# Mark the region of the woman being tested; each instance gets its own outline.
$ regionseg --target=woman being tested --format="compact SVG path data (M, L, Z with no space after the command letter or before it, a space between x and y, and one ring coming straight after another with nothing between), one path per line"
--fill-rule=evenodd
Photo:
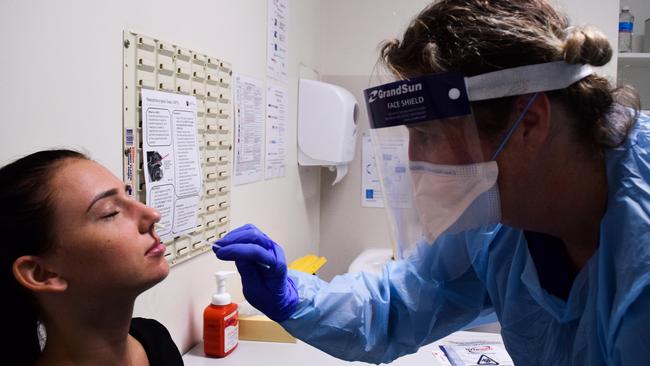
M77 152L66 150L53 150L34 153L0 168L0 229L3 234L2 289L8 300L4 308L7 312L3 326L6 336L3 341L3 358L13 365L183 365L181 357L166 328L152 319L132 318L134 302L137 295L164 279L170 270L164 256L164 248L154 230L154 223L160 219L158 212L129 197L122 182L103 167ZM43 325L37 333L37 322Z
M385 190L399 248L416 234L421 238L409 258L386 265L380 277L362 273L338 276L328 283L310 275L287 271L282 249L252 225L236 229L219 242L218 258L236 261L247 300L297 337L339 358L384 364L494 313L500 321L504 343L516 365L650 365L650 118L640 114L631 89L615 89L589 67L605 65L613 55L610 44L598 30L590 27L569 27L567 20L543 0L444 0L428 6L413 20L400 41L389 41L382 47L382 59L398 81L364 91ZM409 156L403 159L394 142L405 138ZM255 264L269 264L270 270Z

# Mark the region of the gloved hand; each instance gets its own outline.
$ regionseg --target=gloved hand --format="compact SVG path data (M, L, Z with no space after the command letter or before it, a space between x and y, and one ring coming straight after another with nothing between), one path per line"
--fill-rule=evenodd
M284 253L281 247L275 243L265 234L253 225L247 224L232 231L215 243L222 247L218 249L213 246L213 250L219 259L223 260L234 261L241 276L244 296L250 304L265 314L271 319L277 322L285 320L292 315L298 304L298 295L295 285L291 279L287 277L287 267ZM259 264L267 265L267 268Z

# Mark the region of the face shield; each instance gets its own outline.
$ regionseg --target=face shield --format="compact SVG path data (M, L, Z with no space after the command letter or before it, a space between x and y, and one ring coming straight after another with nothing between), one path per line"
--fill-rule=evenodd
M469 230L491 230L501 217L499 194L497 185L498 169L495 159L540 92L563 89L593 72L589 66L554 62L503 70L467 78L456 72L445 72L374 86L364 91L371 129L371 136L389 217L394 246L398 258L406 258L418 242L434 243L445 234L454 234ZM481 141L471 102L516 95L530 95L527 105L517 118L510 121L498 148L490 150Z

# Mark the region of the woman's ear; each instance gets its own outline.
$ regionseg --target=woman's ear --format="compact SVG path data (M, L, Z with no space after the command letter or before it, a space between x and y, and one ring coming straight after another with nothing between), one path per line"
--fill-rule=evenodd
M540 92L524 116L520 126L521 130L521 136L523 140L524 148L534 153L544 146L545 143L550 136L551 130L551 108L550 101L545 92ZM520 97L515 103L517 113L522 113L529 101L530 96Z
M21 285L33 292L61 292L67 289L67 281L59 274L51 269L41 257L28 255L17 258L14 262L12 268L14 276Z

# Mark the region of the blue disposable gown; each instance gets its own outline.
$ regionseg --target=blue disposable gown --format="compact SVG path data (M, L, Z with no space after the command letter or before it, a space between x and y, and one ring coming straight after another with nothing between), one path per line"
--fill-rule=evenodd
M420 244L410 258L385 265L382 277L359 273L338 276L328 283L313 276L291 271L290 275L297 285L300 301L297 310L281 325L300 339L336 357L375 363L387 363L495 312L502 327L501 333L508 351L517 365L650 365L650 118L642 114L623 145L606 153L608 188L607 209L601 224L599 248L577 275L565 301L541 288L537 270L522 230L499 225L487 231L471 232L440 238L434 246Z

